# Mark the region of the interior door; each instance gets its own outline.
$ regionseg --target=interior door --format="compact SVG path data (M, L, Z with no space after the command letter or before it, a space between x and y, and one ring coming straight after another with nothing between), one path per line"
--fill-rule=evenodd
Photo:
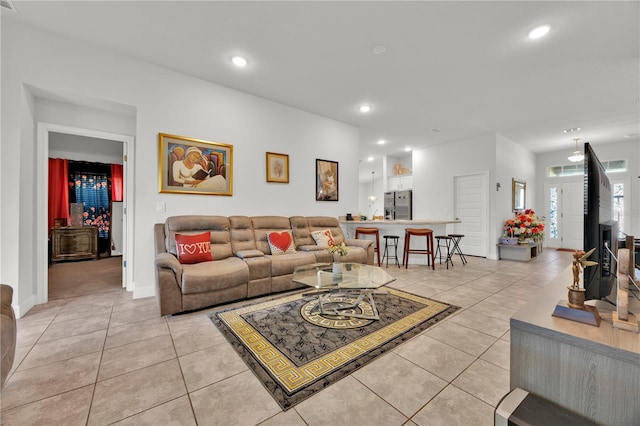
M584 184L582 180L575 182L567 182L562 184L561 199L562 197L562 211L561 220L563 232L562 233L562 248L579 250L583 250L584 242Z
M475 256L487 257L487 251L488 228L487 217L487 201L488 199L487 188L488 177L486 173L480 173L460 176L454 176L453 181L453 208L454 218L460 220L461 224L454 224L452 233L458 233L466 235L459 243L463 253Z

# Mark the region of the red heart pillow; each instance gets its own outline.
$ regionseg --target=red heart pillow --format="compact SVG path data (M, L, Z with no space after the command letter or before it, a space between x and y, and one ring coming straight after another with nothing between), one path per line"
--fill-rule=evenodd
M267 240L273 255L276 255L295 252L295 245L292 236L291 231L284 231L280 232L271 232L267 234Z
M193 235L185 234L176 234L175 236L178 259L182 264L190 264L204 262L213 260L210 244L210 232Z

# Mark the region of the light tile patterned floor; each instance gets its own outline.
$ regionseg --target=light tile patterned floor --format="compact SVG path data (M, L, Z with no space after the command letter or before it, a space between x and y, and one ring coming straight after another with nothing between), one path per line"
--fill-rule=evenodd
M186 315L159 317L155 298L132 300L130 293L112 287L101 293L56 300L35 307L18 322L18 346L13 370L1 395L1 425L105 425L109 424L130 425L364 425L492 425L494 407L509 389L509 318L570 263L571 253L545 250L535 261L524 263L470 258L466 267L457 262L454 268L411 266L407 269L387 268L396 278L391 287L461 306L457 313L286 412L281 409L202 311Z

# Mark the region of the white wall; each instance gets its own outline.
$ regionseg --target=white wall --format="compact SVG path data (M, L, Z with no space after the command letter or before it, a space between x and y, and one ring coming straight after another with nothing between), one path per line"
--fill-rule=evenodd
M12 285L16 291L16 301L23 315L33 301L36 286L32 258L36 237L31 230L36 228L34 186L36 139L31 88L56 94L64 93L67 99L87 97L135 109L135 201L129 212L134 215L134 248L130 263L133 267L134 297L154 295L153 242L153 223L162 222L167 216L185 214L231 214L320 215L336 216L358 210L358 129L348 125L117 55L16 24L2 21L2 133L0 183L2 189L0 211L0 280ZM158 193L158 135L162 132L233 144L233 197ZM315 202L315 162L316 158L339 161L339 202ZM267 183L265 176L265 151L290 154L290 184ZM121 134L126 124L113 124L101 129L105 121L80 120L75 126ZM156 213L155 207L158 200L166 203L166 213Z

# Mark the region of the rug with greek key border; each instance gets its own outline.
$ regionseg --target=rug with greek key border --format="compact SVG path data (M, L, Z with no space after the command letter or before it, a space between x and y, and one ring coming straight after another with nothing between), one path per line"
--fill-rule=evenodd
M251 304L209 314L210 319L220 330L282 408L286 410L317 392L358 369L378 356L387 352L456 311L458 307L393 289L382 288L387 294L373 294L380 320L365 320L344 315L321 315L314 309L318 296L298 293L265 302ZM331 299L330 303L342 304L352 302L349 295L340 294ZM372 307L365 300L354 312L368 314Z

